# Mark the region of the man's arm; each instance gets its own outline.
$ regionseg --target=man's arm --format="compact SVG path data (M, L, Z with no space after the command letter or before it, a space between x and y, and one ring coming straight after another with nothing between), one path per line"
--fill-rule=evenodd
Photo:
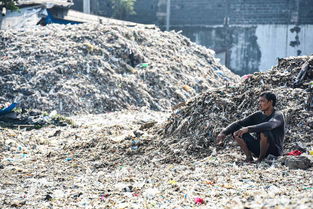
M255 119L260 113L261 112L256 112L252 114L251 114L245 118L241 120L235 122L231 124L224 129L223 129L221 133L228 135L235 132L243 127L246 127L253 124L253 121L255 121Z
M256 125L246 127L248 128L248 132L257 132L268 131L276 128L282 125L283 121L284 121L283 116L282 114L275 114L274 117L269 120L269 121L261 123Z
M256 112L241 120L234 122L228 126L224 129L218 134L216 142L218 145L222 145L225 138L225 137L231 133L233 133L241 128L252 124L253 120L254 121L258 114L261 114L258 112Z

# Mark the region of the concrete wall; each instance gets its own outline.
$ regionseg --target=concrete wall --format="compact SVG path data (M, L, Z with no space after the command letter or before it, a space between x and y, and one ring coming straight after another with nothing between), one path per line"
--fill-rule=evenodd
M221 62L235 72L241 75L258 71L263 71L268 69L277 64L277 58L282 57L302 55L309 55L313 53L313 0L171 0L170 15L170 30L181 30L183 34L199 44L203 45L216 51L217 57L221 58ZM166 8L167 0L137 0L136 9L137 15L129 16L127 20L148 24L156 24L165 30L166 18ZM94 14L110 17L112 13L108 0L91 0L91 13ZM74 0L77 8L81 8L81 4L82 0ZM224 25L225 18L229 19L228 25Z
M277 58L282 57L313 54L313 0L203 0L171 0L170 29L180 30L193 41L212 49L216 51L217 57L221 58L221 62L233 71L241 75L254 72L268 70L272 66L277 64ZM228 25L224 25L225 18L228 18ZM164 28L164 24L160 26Z
M203 27L171 27L175 30L182 30L183 35L187 36L193 41L199 44L215 50L222 63L228 67L234 72L241 75L252 73L258 71L264 71L269 69L273 66L277 64L277 58L301 55L309 55L313 54L313 25L298 25L297 27L294 25L272 24L260 25L240 25L228 27L219 26Z
M241 75L255 72L260 70L259 69L262 58L262 55L256 34L257 26L247 26L244 25L240 26L225 27L223 26L207 27L175 27L172 29L178 30L182 30L182 34L188 37L193 41L199 44L215 50L217 57L220 58L222 64L226 65L229 68L234 72Z
M226 0L171 0L171 24L176 26L180 25L212 25L223 24L224 17L226 16L228 5Z
M300 30L297 34L293 29L296 27L293 25L258 25L256 30L256 34L262 55L259 68L262 71L269 69L273 65L277 65L277 58L292 56L303 55L313 55L313 24L311 25L299 25ZM299 45L291 46L291 43L295 41L298 34L299 40Z
M216 25L223 24L224 17L229 17L230 21L229 24L293 24L291 23L305 24L312 23L313 19L313 0L171 0L171 21L172 25ZM158 0L160 1L164 3L164 0Z
M251 27L243 26L237 26L231 31L232 39L231 46L229 50L229 62L224 64L227 66L234 72L240 75L253 73L254 72L259 71L260 64L262 57L262 52L259 45L258 41L258 37L256 35L256 26L249 26Z

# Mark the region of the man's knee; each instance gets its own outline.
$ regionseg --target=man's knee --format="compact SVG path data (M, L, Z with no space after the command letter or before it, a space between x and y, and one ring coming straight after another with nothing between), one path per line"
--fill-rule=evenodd
M232 135L233 139L237 140L235 141L242 139L241 137L240 139L240 137L233 134Z

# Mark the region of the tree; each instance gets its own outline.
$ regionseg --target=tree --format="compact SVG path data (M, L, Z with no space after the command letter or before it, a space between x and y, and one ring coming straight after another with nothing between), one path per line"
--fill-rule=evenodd
M112 10L113 12L112 17L119 19L125 19L128 15L132 15L136 14L135 9L134 11L134 6L136 2L136 0L110 0L112 5Z
M0 6L1 8L1 6L4 7L9 10L16 10L19 8L15 5L18 3L18 0L0 0L0 4L1 2Z

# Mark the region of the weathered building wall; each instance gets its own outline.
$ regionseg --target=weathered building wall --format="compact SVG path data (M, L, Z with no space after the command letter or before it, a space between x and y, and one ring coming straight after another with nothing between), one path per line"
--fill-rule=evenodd
M309 55L313 54L313 25L304 24L297 26L301 29L298 33L294 31L295 25L258 25L257 27L256 34L262 55L260 64L259 69L264 70L269 69L273 65L277 64L277 58L280 58L290 56L305 55ZM296 36L299 36L298 45L293 43L297 40Z
M215 50L217 55L225 65L235 72L241 75L257 71L265 71L277 64L277 58L282 57L302 55L309 55L313 53L313 39L311 34L313 34L313 0L204 0L171 0L170 28L176 30L182 30L182 33L199 44ZM301 30L297 34L297 27Z
M301 55L309 55L313 54L313 25L298 25L299 30L298 34L295 30L295 25L273 24L261 24L257 25L239 25L226 28L222 26L208 27L174 27L171 29L182 30L183 34L195 42L215 50L217 55L221 60L221 62L238 74L242 75L258 71L264 71L269 69L273 66L277 64L277 58Z
M228 5L225 0L192 0L194 1L186 0L171 0L171 24L176 26L181 25L179 26L186 25L214 25L223 24L224 17L226 16L227 10Z
M182 33L193 41L197 43L213 49L216 51L217 57L221 59L221 63L229 67L233 71L238 74L246 74L254 72L259 71L259 68L261 60L261 54L260 47L257 40L256 33L256 26L237 26L231 27L217 26L215 27L175 27L174 30L182 30Z
M257 71L263 71L268 69L277 63L277 57L283 57L301 55L308 55L313 53L313 39L311 34L313 34L313 0L207 0L171 0L170 15L170 30L182 30L182 33L199 44L203 45L216 51L217 55L225 65L238 74L245 74ZM169 0L137 0L136 7L136 11L137 15L129 16L126 20L149 24L158 24L162 29L166 29L166 5ZM91 0L91 7L92 14L107 16L112 14L108 0ZM74 2L82 2L82 0L74 0Z
M183 34L199 44L215 50L217 55L225 65L238 74L245 74L257 71L265 71L277 64L277 58L282 57L302 55L309 55L313 53L313 39L311 34L313 34L313 0L204 0L171 0L170 29L181 30Z
M191 0L171 0L171 25L214 25L223 24L224 17L230 17L230 24L290 24L294 23L305 24L313 24L313 0ZM158 0L161 2L166 3L164 0Z

